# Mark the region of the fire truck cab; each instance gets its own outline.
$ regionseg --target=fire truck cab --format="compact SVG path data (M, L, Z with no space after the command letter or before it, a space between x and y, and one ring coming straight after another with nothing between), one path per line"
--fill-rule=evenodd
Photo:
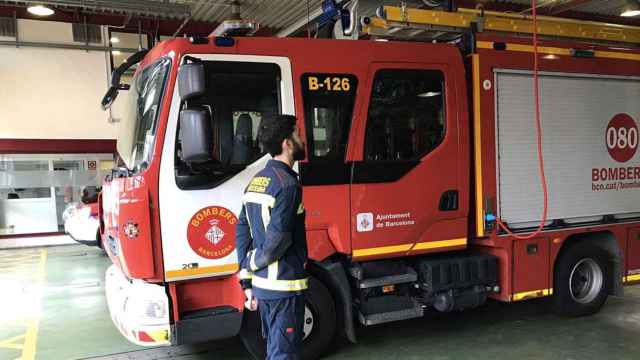
M640 281L640 208L619 198L593 198L590 203L581 202L585 190L572 182L572 162L585 168L588 186L597 186L592 169L609 167L580 156L581 143L599 144L605 139L607 123L618 114L627 114L621 126L630 130L640 114L635 98L640 94L638 50L545 40L542 83L558 96L582 88L607 92L608 109L583 121L587 130L568 130L585 111L574 109L589 99L566 95L564 104L543 96L543 118L558 125L545 134L545 144L561 155L548 153L551 197L549 220L540 236L523 241L507 234L496 225L496 217L502 218L516 233L532 233L540 219L542 197L536 175L531 86L533 60L528 38L476 33L468 52L453 44L388 41L211 37L207 39L173 39L137 56L142 59L129 90L130 117L123 120L117 148L125 164L106 179L100 199L101 238L113 263L106 275L108 304L115 324L126 338L141 345L163 345L199 342L241 335L253 357L264 352L257 315L244 310L244 297L236 277L235 226L241 207L241 197L251 177L269 161L256 139L261 119L276 114L294 114L307 144L307 158L296 165L304 189L310 280L305 318L305 359L319 356L338 333L355 342L355 324L368 325L419 317L429 308L445 312L479 307L489 298L507 302L553 295L555 308L568 316L596 313L610 293L622 293L622 284ZM112 102L121 84L115 84L106 103ZM595 202L602 204L602 212L590 207ZM588 188L588 194L605 194Z

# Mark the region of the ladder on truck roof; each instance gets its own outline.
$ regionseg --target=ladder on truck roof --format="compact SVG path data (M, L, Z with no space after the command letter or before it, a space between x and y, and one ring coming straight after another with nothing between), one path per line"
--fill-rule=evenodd
M381 6L374 17L366 17L362 19L362 32L374 37L396 39L445 42L457 39L462 34L472 29L478 32L485 32L533 34L533 21L531 16L518 14L460 8L452 12L437 10L417 9L404 6ZM595 22L545 16L538 16L538 34L545 37L575 39L609 43L613 42L640 45L640 27Z

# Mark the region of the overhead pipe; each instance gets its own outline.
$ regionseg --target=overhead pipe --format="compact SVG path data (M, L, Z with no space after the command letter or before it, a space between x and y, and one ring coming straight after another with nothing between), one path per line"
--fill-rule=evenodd
M202 12L205 7L204 5L205 5L207 1L205 0L201 0L194 6L194 10L190 12L190 16L186 17L177 30L173 33L172 37L176 37L189 22Z
M124 25L116 26L108 26L108 28L113 29L123 29L127 28L128 25L132 18L132 16L131 14L127 14L124 19L123 24Z
M64 44L37 42L9 41L4 40L0 42L0 46L25 47L47 48L56 49L74 50L89 51L103 51L107 52L111 51L132 52L137 52L139 49L132 48L112 47L104 46L86 45Z

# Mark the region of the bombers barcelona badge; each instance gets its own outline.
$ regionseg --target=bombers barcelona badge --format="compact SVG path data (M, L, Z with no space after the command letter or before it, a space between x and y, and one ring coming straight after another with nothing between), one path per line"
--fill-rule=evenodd
M187 226L187 238L190 246L199 256L209 259L220 259L232 253L235 248L236 225L238 221L237 217L229 210L223 207L217 206L210 206L202 209L195 213L190 220Z

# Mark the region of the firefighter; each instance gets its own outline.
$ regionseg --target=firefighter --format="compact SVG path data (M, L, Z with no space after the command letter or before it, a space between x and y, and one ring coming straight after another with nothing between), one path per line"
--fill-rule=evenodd
M294 115L279 115L264 119L260 125L259 138L264 148L273 158L253 178L248 185L243 196L243 205L238 223L236 240L240 269L239 277L247 299L245 306L252 311L259 310L263 336L267 341L267 360L300 359L305 309L303 291L309 286L305 269L307 254L301 186L296 172L292 169L294 162L305 157L304 145L301 140Z

